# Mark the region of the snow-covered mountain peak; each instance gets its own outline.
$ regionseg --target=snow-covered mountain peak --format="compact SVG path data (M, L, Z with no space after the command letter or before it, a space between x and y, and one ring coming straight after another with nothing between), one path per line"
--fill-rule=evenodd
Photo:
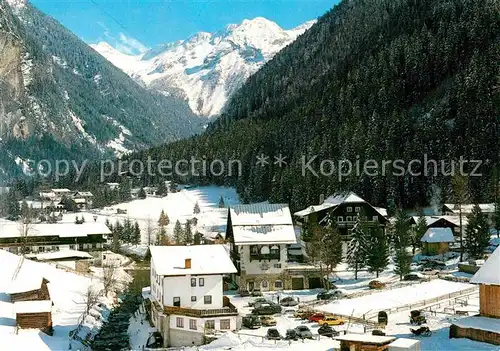
M247 19L238 24L229 24L223 29L214 33L200 32L182 41L160 45L143 54L135 56L126 55L111 47L100 43L91 46L112 63L137 80L151 88L164 93L180 95L187 98L190 106L195 113L210 117L219 114L227 100L244 82L252 74L284 47L292 42L316 21L310 21L290 30L285 30L275 23L263 17L257 17L253 19Z

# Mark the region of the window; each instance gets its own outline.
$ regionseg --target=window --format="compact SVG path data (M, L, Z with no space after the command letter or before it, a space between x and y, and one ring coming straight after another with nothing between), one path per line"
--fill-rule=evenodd
M351 216L347 216L346 219L347 222L351 222L352 221L352 217Z
M197 297L195 296L191 296L191 302L196 302L197 301Z
M276 281L275 281L274 285L276 289L281 289L283 288L283 284L282 281L278 280Z
M259 253L259 251L258 246L251 246L250 249L250 253L254 255L260 254Z
M180 297L173 297L173 306L178 307L180 307Z
M191 287L196 287L196 278L191 278Z
M70 250L75 250L75 245L70 245Z
M176 326L179 328L184 328L184 319L180 317L177 317L176 320Z
M281 269L282 267L281 268L281 263L277 263L279 264L274 264L274 268Z
M280 253L280 248L277 246L272 246L270 251L271 255L279 255Z
M373 216L372 220L376 222L378 222L378 216Z
M199 286L202 287L204 286L204 278L199 278Z
M347 212L350 213L352 212L352 207L347 207Z
M338 216L337 221L339 222L343 222L343 216Z
M211 295L208 295L204 296L204 304L212 304L212 297Z
M215 320L207 320L205 323L205 328L207 329L211 329L211 330L215 329Z
M194 319L190 319L189 322L189 329L193 330L197 330L197 321Z
M358 213L360 212L360 207L355 207L355 212Z
M268 282L269 281L265 280L261 282L261 288L264 289L268 289Z
M220 322L220 329L223 330L229 330L230 328L230 319L221 319Z

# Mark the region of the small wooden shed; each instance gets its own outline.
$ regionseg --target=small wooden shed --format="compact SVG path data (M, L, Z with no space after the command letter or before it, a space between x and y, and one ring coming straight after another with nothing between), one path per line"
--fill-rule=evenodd
M50 282L46 279L41 277L38 278L34 277L29 280L23 280L19 279L14 281L11 286L7 292L10 298L13 303L21 301L46 300L50 300L50 294L47 285Z
M340 351L383 351L388 350L389 346L392 342L396 340L396 337L390 336L379 336L364 334L348 334L335 337L333 339L340 341Z
M39 301L22 301L13 303L16 316L16 324L19 328L28 329L39 329L48 334L51 334L52 326L52 318L51 314L52 308L52 300L41 300Z
M432 256L435 255L443 254L449 251L449 244L454 242L454 236L452 230L449 228L429 228L421 239L421 241L423 244L424 254Z

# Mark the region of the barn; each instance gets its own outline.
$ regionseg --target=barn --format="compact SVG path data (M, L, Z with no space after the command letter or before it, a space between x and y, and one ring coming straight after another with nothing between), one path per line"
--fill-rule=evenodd
M449 251L449 244L454 242L454 236L452 230L449 228L429 228L423 236L421 240L423 244L423 254L431 256L436 255L443 254Z
M455 321L450 328L450 338L468 338L473 340L485 342L500 346L500 249L498 247L490 257L471 279L471 283L480 284L480 314Z

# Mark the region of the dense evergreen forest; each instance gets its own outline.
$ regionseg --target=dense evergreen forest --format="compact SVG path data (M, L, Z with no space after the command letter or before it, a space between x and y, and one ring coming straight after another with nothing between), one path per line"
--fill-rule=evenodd
M446 161L446 170L450 170L450 162L462 156L466 159L484 160L480 171L484 176L470 178L470 191L474 201L486 201L492 197L495 168L499 159L500 94L498 81L500 49L500 2L492 0L345 0L320 18L316 24L250 78L229 103L224 113L203 135L152 149L131 158L188 159L192 156L226 160L238 158L243 161L243 175L239 177L185 177L179 181L205 182L236 185L244 200L253 201L265 200L290 202L294 209L318 203L320 194L329 194L342 189L355 191L375 204L389 207L423 205L429 202L432 189L440 189L443 199L451 201L450 176L445 174L426 176L382 176L354 175L340 181L336 176L315 176L309 173L303 176L299 165L303 156L319 155L314 167L323 159L397 160L432 159ZM271 164L265 167L255 164L256 156L262 153L270 156ZM288 167L278 167L272 164L273 157L280 154L287 157Z

